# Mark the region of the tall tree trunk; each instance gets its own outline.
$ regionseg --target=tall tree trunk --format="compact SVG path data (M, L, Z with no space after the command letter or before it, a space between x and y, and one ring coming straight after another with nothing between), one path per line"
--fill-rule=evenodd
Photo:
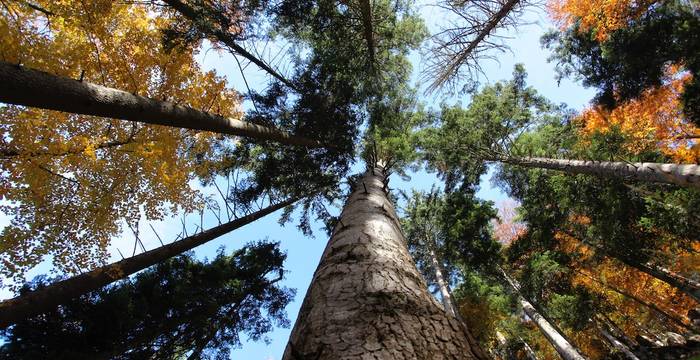
M501 270L502 274L511 287L515 290L519 301L525 313L532 319L549 342L564 360L585 360L585 358L556 330L554 326L547 321L543 316L538 313L534 306L521 295L519 287L511 277L502 269Z
M442 303L444 308L447 313L454 317L460 318L459 311L455 305L452 299L451 292L448 284L444 278L443 273L442 267L432 246L429 250L429 254L436 281L438 285L441 296Z
M299 146L318 147L324 146L318 141L294 135L280 130L235 119L227 118L168 102L151 99L119 90L26 68L0 61L0 102L85 115L91 115L145 123L213 132L241 136Z
M375 48L374 31L372 13L372 6L370 0L359 0L359 5L363 27L363 33L366 43L368 50L368 54L370 62L370 67L374 68L376 59L375 56Z
M639 181L676 184L680 186L700 189L700 165L692 164L648 163L634 163L576 160L530 157L519 158L515 157L500 157L491 160L525 167L551 169L577 174L586 174L604 177L621 178L627 178Z
M530 360L538 360L538 359L534 351L529 345L527 342L526 342L521 338L518 339L521 341L526 352L526 354Z
M34 291L28 292L17 297L0 302L0 328L4 328L22 319L40 314L83 294L100 289L104 286L189 250L255 221L267 215L292 204L299 199L289 199L256 212L183 239L140 254L49 285Z
M500 2L501 7L493 10L489 10L488 16L479 26L472 29L460 29L464 32L475 33L474 38L469 42L467 46L454 51L454 55L449 61L444 64L443 70L434 74L434 80L427 89L428 92L432 92L443 86L451 78L455 77L461 67L470 60L477 58L474 53L493 32L498 28L501 23L521 0L508 0L504 2ZM449 43L459 43L465 40L453 37ZM467 4L466 0L463 4Z
M360 179L347 201L314 275L286 348L283 360L322 359L477 359L476 351L470 344L462 323L447 314L429 292L410 255L392 204L383 189L386 179L384 167L376 166Z

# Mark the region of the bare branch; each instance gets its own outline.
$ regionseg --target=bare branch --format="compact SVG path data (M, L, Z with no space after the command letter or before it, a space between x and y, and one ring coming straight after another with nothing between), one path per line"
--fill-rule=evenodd
M430 93L443 88L448 88L452 90L464 79L476 79L483 71L479 60L490 59L496 60L495 56L488 54L496 51L505 51L509 48L498 40L505 38L496 34L496 30L511 28L521 24L521 18L525 6L530 5L528 0L476 0L472 1L456 0L447 0L437 6L457 17L459 21L442 29L431 38L431 45L426 58L426 65L421 79L431 82L426 91Z

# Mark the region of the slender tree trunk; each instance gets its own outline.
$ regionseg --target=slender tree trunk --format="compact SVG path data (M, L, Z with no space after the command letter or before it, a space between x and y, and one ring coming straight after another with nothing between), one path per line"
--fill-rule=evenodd
M529 345L527 342L526 342L521 338L519 338L522 343L523 343L523 347L525 350L527 355L530 360L538 360L538 359L534 351Z
M547 321L543 316L539 314L532 304L523 297L520 293L519 287L512 278L505 273L505 271L501 269L502 274L511 287L515 290L519 301L524 311L535 323L545 337L555 349L560 356L565 360L585 360L585 358L559 333L554 326Z
M452 299L451 292L449 286L444 278L442 268L435 252L431 246L429 254L435 277L441 294L441 298L445 311L449 314L454 317L459 317L459 312Z
M596 251L609 258L615 259L630 267L647 274L652 277L664 282L693 298L696 302L700 303L700 283L664 268L651 264L643 264L607 250L602 246L593 244L582 240L570 231L562 230L564 233L583 244L594 249Z
M384 191L385 169L378 165L361 177L347 201L314 275L286 348L283 360L330 359L476 359L475 350L470 344L463 326L458 320L448 315L429 292L410 255L392 204Z
M624 333L622 329L620 329L618 325L604 313L599 313L598 316L599 321L603 322L612 335L621 341L629 348L635 348L639 345Z
M363 27L363 35L364 35L368 50L368 54L370 62L370 66L374 68L376 59L375 58L375 49L374 32L372 14L372 8L370 0L359 0L359 5Z
M292 89L298 90L292 83L264 62L253 55L236 43L235 37L231 34L222 30L216 26L212 26L206 19L201 19L202 15L194 8L182 1L178 0L162 0L167 4L193 23L194 26L198 27L198 30L209 36L213 36L217 40L228 47L234 52L239 54L260 68Z
M667 269L650 264L644 264L629 260L622 257L612 256L625 264L647 274L672 286L691 297L697 302L700 303L700 284L692 279L689 279Z
M552 169L577 174L586 174L604 177L623 178L640 181L676 184L683 187L700 188L700 165L692 164L648 163L637 163L594 161L528 157L521 158L511 157L502 157L490 160L526 167Z
M91 115L145 123L213 132L241 136L299 146L319 147L324 146L318 141L290 134L280 130L235 119L227 118L168 102L151 99L119 90L26 68L0 61L0 102L85 115Z
M484 21L482 26L478 29L478 32L465 48L458 50L456 55L445 64L444 69L436 74L435 78L426 91L431 92L439 88L458 72L459 68L465 64L470 59L474 57L474 52L485 39L491 35L494 30L498 28L499 23L507 16L521 0L509 0L502 4L501 8L494 12ZM451 39L452 42L457 39Z
M599 325L598 328L599 331L603 336L611 345L615 350L619 351L625 355L625 357L631 360L640 360L628 347L608 332L604 327Z
M694 280L681 275L664 267L649 263L640 265L643 269L648 269L646 272L661 280L668 282L672 282L678 285L677 287L687 294L694 298L696 301L700 302L700 282Z
M111 283L124 278L167 259L187 251L259 219L267 215L292 204L299 199L290 199L256 212L164 246L143 253L52 284L34 291L28 292L17 297L0 302L0 328L4 328L22 319L40 314L68 301L91 291L97 290Z
M623 296L643 306L648 308L659 315L666 319L683 328L689 330L693 328L684 322L680 319L668 313L654 304L646 301L630 293L620 289L600 280L599 280L592 276L584 273L580 271L577 271L581 274L587 277L593 281L600 284L606 288Z

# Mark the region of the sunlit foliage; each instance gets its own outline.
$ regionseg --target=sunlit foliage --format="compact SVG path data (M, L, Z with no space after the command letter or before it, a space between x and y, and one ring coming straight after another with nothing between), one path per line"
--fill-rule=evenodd
M208 167L226 141L214 146L215 135L165 127L147 126L120 121L5 105L0 110L2 137L2 168L0 194L3 200L2 211L11 217L11 224L3 230L0 245L1 275L20 281L24 272L49 256L58 271L76 272L103 262L107 257L106 248L113 236L120 234L126 224L134 227L142 216L149 220L161 219L178 210L191 211L198 207L199 194L188 185L196 175L209 173ZM58 1L6 2L0 9L0 55L2 60L64 76L87 81L240 119L239 98L216 73L202 71L196 61L197 47L177 47L167 52L162 45L163 36L161 29L169 25L173 18L158 7L103 0L93 1Z

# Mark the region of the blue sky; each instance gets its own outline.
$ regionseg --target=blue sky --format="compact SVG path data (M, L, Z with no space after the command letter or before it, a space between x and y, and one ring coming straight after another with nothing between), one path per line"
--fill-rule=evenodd
M540 46L539 37L552 26L541 9L533 9L525 15L524 22L531 23L507 34L510 38L505 40L512 50L498 55L498 62L489 61L483 65L487 82L510 79L514 64L523 63L528 73L528 83L552 101L565 103L575 109L581 109L592 98L593 92L566 80L559 84L555 81L553 65L546 62L549 53ZM220 246L225 246L228 252L249 242L267 238L281 243L288 256L285 266L288 272L282 285L297 289L297 296L287 309L289 316L293 323L327 240L320 224L313 224L316 238L305 237L292 223L282 228L277 222L280 213L276 213L245 227L202 246L194 251L199 258L212 257ZM257 360L280 359L291 329L276 329L268 335L271 343L245 341L242 348L233 351L232 358ZM205 69L214 69L229 79L230 85L244 93L245 89L237 64L230 55L213 51L206 51L200 55L200 61ZM393 187L408 191L412 189L429 190L438 180L435 175L421 171L411 174L411 181L403 181L397 177L391 181ZM173 239L183 226L180 218L152 224L163 239ZM483 177L478 197L498 203L505 199L505 195L490 185L490 173ZM133 243L133 235L129 233L116 240L111 248L114 261L119 259L117 248L125 255L130 254ZM251 65L244 70L247 79L252 88L263 89L268 80L267 76L258 71ZM436 29L436 21L444 17L433 7L421 5L420 12L431 30ZM140 228L141 239L147 249L155 248L160 244L150 228L145 222ZM464 98L434 95L422 99L428 107L436 107L443 101L468 103L468 99ZM191 215L183 219L191 232L199 221L198 216ZM416 52L411 55L411 60L414 65L414 82L420 66L420 55ZM30 277L48 271L49 265L45 264L30 273ZM215 225L210 215L205 221L205 227ZM11 294L7 291L0 290L0 298L8 298ZM0 213L0 226L7 224L7 219ZM355 169L361 169L359 163Z

